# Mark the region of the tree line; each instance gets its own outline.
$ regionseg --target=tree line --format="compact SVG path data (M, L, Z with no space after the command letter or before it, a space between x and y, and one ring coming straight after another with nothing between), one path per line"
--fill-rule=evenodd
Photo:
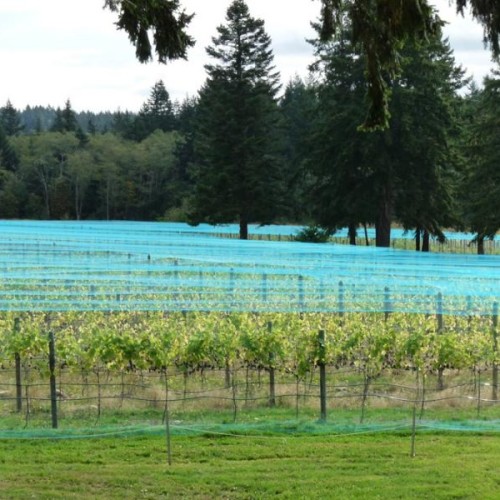
M408 40L400 52L401 71L383 73L384 83L390 94L388 127L368 132L358 126L366 119L366 100L370 93L370 81L366 74L366 55L352 39L351 17L344 15L335 40L322 38L322 24L316 25L315 54L308 80L294 79L283 88L273 62L272 42L262 20L252 17L244 0L234 0L228 9L225 24L219 26L207 51L211 61L206 67L207 79L196 97L173 104L162 80L156 83L139 113L76 114L67 100L65 107L33 119L33 107L19 112L9 101L0 111L0 218L183 220L193 223L240 223L240 238L248 237L248 223L294 222L320 227L328 234L348 226L351 243L355 243L363 227L375 225L377 246L390 246L390 226L396 222L415 234L416 250L429 250L429 237L444 238L444 229L453 228L474 232L480 253L485 239L493 237L500 228L499 110L500 104L500 69L494 70L477 89L454 60L452 50L438 28L423 39Z

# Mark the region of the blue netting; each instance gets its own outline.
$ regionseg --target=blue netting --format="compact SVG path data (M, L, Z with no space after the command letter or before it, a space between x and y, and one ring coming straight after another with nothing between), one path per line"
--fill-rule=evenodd
M407 312L490 315L500 296L500 256L426 254L380 248L221 239L205 234L204 228L193 228L183 224L114 222L54 222L6 221L0 223L2 238L0 246L0 310L23 311L106 310L172 310L253 311Z

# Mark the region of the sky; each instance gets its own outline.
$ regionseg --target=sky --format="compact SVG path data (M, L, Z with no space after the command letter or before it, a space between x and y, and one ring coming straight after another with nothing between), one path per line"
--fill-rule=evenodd
M0 0L0 107L10 100L16 109L38 105L62 108L69 98L75 111L138 111L147 99L155 83L162 79L172 100L182 101L189 96L195 96L206 77L203 65L209 61L204 49L216 34L216 27L225 22L225 14L231 0L180 0L187 13L196 12L188 32L196 39L196 46L188 52L188 60L170 62L165 65L156 63L140 64L135 57L135 51L125 32L115 29L116 15L103 8L104 0ZM312 61L312 49L306 40L314 35L309 23L319 18L320 0L247 0L251 16L264 19L266 31L272 38L275 63L284 84L296 75L306 79L308 66ZM432 2L444 20L451 21L444 31L455 53L455 58L479 84L493 66L489 52L482 43L482 28L470 19L457 18L448 0L436 0Z

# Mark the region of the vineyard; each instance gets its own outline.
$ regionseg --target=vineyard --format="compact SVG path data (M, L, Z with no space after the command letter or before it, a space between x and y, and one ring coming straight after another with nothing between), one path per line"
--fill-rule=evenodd
M172 421L195 424L201 411L211 415L212 423L245 421L252 412L268 408L267 418L270 422L284 418L279 409L290 409L287 415L301 418L326 419L359 425L381 417L380 410L385 410L384 420L409 421L412 410L416 408L419 420L437 419L452 420L458 410L465 417L486 419L494 429L498 424L498 367L499 361L496 317L437 317L413 314L345 314L165 313L151 312L135 313L4 313L1 318L0 409L4 420L8 415L13 427L51 424L50 357L50 336L55 339L54 379L60 424L72 427L122 412L123 424L132 410L140 421L141 413L156 425L163 423L168 409ZM321 375L323 368L325 377L323 389Z
M293 429L305 422L330 432L439 427L499 431L498 366L498 312L500 268L497 256L421 255L392 249L356 248L273 241L236 241L179 229L179 225L128 223L49 223L13 221L3 223L4 238L0 254L0 408L4 437L16 436L20 429L76 429L91 425L139 426L178 432L203 432L207 425L243 425L246 433L265 423Z

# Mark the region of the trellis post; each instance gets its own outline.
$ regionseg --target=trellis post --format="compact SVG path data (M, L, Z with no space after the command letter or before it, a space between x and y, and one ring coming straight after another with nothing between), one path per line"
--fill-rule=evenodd
M494 302L493 305L492 326L493 348L493 358L494 360L492 368L492 400L498 400L498 390L499 366L497 361L498 349L498 302Z
M58 428L57 401L56 381L55 372L55 340L53 331L51 330L49 333L49 361L50 383L50 390L51 410L52 428Z
M22 412L22 391L21 368L21 359L20 355L17 351L15 354L15 368L16 390L16 408L17 412ZM20 320L17 316L14 320L14 334L18 334L20 327Z
M318 337L318 362L320 374L320 413L321 415L320 420L324 422L327 417L326 373L326 355L325 334L325 330L319 330Z

